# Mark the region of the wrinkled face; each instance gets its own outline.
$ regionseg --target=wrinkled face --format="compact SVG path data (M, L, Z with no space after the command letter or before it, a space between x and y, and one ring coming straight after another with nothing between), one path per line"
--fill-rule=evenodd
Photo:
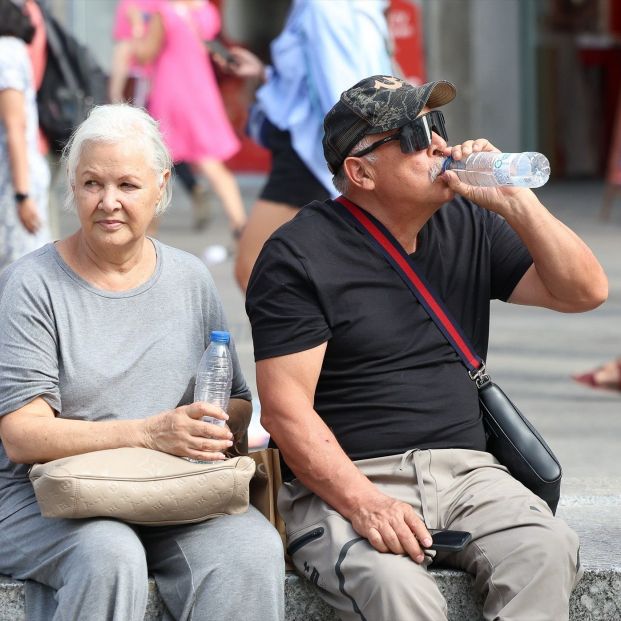
M372 150L375 157L370 165L376 189L387 200L398 200L436 204L441 204L451 199L453 194L444 181L435 179L441 171L444 158L443 150L447 145L446 139L437 133L436 128L432 126L428 134L427 146L421 145L420 149L404 153L398 137L399 129L374 136L379 145ZM420 113L419 118L428 113L430 109L424 108Z
M142 239L153 217L169 175L168 171L161 176L156 173L147 157L143 144L139 140L125 143L92 142L84 144L76 171L73 189L77 211L83 233L90 242L97 245L121 246Z

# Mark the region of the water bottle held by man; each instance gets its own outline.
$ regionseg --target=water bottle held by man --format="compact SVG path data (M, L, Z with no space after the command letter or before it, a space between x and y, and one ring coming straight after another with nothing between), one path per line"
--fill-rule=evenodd
M194 393L194 401L201 401L218 406L226 412L229 404L233 373L231 356L229 349L230 333L225 331L212 331L210 335L210 342L201 359L197 369ZM206 415L203 420L210 423L222 426L226 422Z
M455 172L461 181L467 184L481 187L504 186L535 188L543 186L548 180L550 173L550 166L546 157L540 153L534 152L512 153L484 152L477 152L471 154L463 160L454 160L450 157L446 158L441 171L450 170Z

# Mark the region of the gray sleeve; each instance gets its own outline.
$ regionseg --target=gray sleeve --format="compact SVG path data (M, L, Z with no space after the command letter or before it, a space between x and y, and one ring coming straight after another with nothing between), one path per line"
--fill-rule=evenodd
M238 357L232 335L230 345L234 368L234 373L231 393L231 397L250 401L252 397L251 392L242 373Z
M0 416L15 411L41 395L54 410L60 411L61 405L59 386L59 371L57 351L57 336L53 314L43 286L39 281L31 279L26 284L23 271L13 271L0 280Z

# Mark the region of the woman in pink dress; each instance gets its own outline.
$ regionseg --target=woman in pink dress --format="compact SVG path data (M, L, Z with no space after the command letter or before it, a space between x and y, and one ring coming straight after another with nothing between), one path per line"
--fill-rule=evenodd
M134 41L134 54L140 63L154 63L148 110L158 121L174 160L191 162L197 173L205 176L222 202L234 237L238 237L246 222L246 216L241 195L234 176L223 163L239 150L240 143L231 126L225 110L205 43L215 38L220 29L220 18L217 9L206 0L161 0L151 18L145 37ZM142 21L142 17L136 8L129 7L128 15L132 21ZM138 24L135 31L141 31Z

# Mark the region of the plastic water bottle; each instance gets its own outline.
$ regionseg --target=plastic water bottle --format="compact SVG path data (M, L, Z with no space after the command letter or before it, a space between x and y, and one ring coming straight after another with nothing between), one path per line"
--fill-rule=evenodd
M231 357L229 349L230 335L228 331L211 331L210 336L210 343L202 356L197 369L194 392L194 401L201 401L218 406L226 412L228 408L232 383L233 370ZM226 421L209 416L203 416L201 420L223 427ZM190 462L202 464L216 462L199 460L189 457L184 457Z
M226 331L212 331L210 335L210 343L203 355L198 366L194 392L194 401L201 401L218 406L226 412L229 404L233 372L231 355L229 349L230 334ZM204 415L203 420L210 423L223 426L225 421Z
M495 186L509 186L535 188L543 186L548 180L550 173L550 167L548 159L540 153L534 152L513 153L477 152L470 155L464 160L455 161L449 156L444 162L442 171L449 170L455 171L461 181L472 186L488 187Z

